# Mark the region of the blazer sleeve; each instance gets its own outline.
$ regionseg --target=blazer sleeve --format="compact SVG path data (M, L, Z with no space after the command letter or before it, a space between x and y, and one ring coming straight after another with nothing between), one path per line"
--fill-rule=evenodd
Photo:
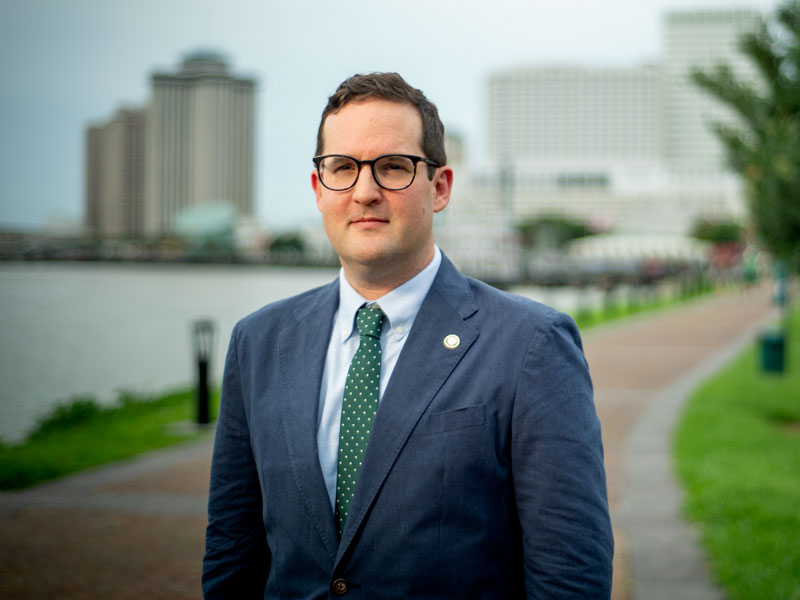
M263 598L270 562L269 552L266 544L262 513L262 499L256 467L252 452L240 370L237 342L239 325L233 331L224 369L221 400L211 470L205 555L203 563L202 583L204 596L208 600L222 598Z
M523 540L525 583L527 598L610 598L613 549L613 539L609 517L600 424L594 406L592 385L577 328L569 316L556 312L535 334L527 351L516 394L512 418L512 471Z

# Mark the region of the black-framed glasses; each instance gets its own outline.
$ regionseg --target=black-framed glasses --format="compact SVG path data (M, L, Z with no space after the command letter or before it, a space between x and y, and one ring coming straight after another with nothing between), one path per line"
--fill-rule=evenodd
M343 191L349 189L355 185L360 174L362 165L369 165L376 183L382 188L393 191L401 190L410 186L414 180L418 163L423 162L433 167L442 166L423 157L413 155L397 154L383 155L370 160L359 160L345 155L331 154L313 157L313 161L316 166L319 178L323 186L333 191Z

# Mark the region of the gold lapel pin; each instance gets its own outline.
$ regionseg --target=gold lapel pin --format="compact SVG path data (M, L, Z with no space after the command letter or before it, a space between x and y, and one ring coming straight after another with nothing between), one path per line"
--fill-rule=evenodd
M457 348L460 344L460 339L458 335L450 334L445 337L443 341L443 345L448 349L453 349Z

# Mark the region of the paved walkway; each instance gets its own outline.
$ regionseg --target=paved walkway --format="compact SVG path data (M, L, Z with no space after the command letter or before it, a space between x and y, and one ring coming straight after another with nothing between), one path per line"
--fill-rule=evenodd
M754 340L758 332L775 313L770 306L768 289L763 288L739 292L725 292L695 301L679 309L644 315L620 324L613 324L588 332L583 341L595 385L595 398L603 429L609 495L616 542L613 600L717 600L724 597L712 583L705 559L698 546L697 534L681 517L682 495L674 476L670 454L672 433L684 403L694 387L721 367Z
M673 310L590 331L585 338L586 351L596 388L596 402L603 425L609 488L617 546L614 587L614 600L716 599L722 596L712 585L693 530L679 518L681 496L670 470L669 445L672 429L688 390L750 342L771 311L765 290L753 290L747 293L725 293ZM17 599L198 599L211 442L210 432L200 441L95 470L21 492L0 494L0 598Z

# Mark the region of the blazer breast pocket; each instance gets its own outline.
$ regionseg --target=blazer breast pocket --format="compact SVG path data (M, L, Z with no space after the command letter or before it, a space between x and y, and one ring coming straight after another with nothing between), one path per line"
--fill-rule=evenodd
M428 435L444 433L450 431L460 430L483 425L485 421L485 404L478 404L449 410L431 413L424 415L414 430L412 436Z

